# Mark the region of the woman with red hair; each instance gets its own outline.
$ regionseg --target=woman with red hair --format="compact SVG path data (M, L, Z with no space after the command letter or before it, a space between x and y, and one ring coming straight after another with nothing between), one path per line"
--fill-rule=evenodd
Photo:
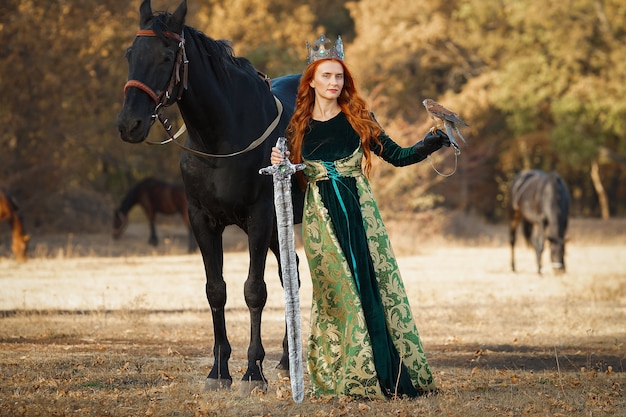
M286 154L295 163L305 163L305 170L298 173L300 182L306 189L303 217L303 242L312 278L313 298L307 360L313 396L348 396L361 398L414 397L436 389L411 311L395 257L367 177L370 170L372 155L377 155L395 166L405 166L419 162L443 146L450 146L450 141L443 131L436 130L411 147L402 148L385 134L357 92L352 75L343 61L343 49L339 39L336 47L325 48L323 35L316 43L316 48L309 51L309 64L301 78L296 101L296 108L287 130L290 152ZM283 158L279 150L274 147L270 163L279 164Z

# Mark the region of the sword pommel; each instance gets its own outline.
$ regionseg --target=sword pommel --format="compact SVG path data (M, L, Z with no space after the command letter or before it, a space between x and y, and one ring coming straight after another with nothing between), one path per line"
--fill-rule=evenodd
M287 141L286 138L281 136L281 137L278 138L276 145L276 147L280 150L283 157L284 159L288 149L287 145Z

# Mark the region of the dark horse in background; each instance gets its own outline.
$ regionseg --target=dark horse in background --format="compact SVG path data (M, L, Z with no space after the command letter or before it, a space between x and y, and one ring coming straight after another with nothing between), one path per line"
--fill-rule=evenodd
M564 256L565 252L565 236L568 224L570 201L568 189L563 179L555 172L547 173L537 170L519 172L510 184L508 206L511 252L511 269L515 271L514 249L517 227L521 221L524 236L527 242L534 247L536 254L538 273L541 274L541 258L544 247L545 239L549 241L552 266L556 274L565 272Z
M187 127L188 135L180 160L180 167L188 198L190 223L202 254L206 275L206 295L213 315L214 345L214 362L206 381L206 389L215 389L231 386L232 379L229 369L231 346L227 336L225 320L226 284L223 275L223 233L226 226L236 225L247 233L250 261L244 288L244 297L250 313L250 338L247 354L247 368L243 378L242 389L267 386L262 367L265 354L261 338L261 316L267 297L264 274L268 249L272 251L281 265L274 206L272 178L259 174L259 169L269 165L271 148L284 131L293 112L300 75L289 75L272 80L272 89L247 59L234 56L228 42L213 40L197 30L184 24L187 9L186 0L181 3L174 12L153 14L149 0L144 0L140 7L139 31L127 53L129 72L124 103L117 122L121 137L126 142L136 143L144 141L161 107L176 103ZM301 224L303 195L299 187L292 187L294 194L294 221ZM289 365L286 333L278 369L288 370ZM203 157L198 152L213 155Z
M126 229L128 225L128 212L136 205L140 205L144 212L149 222L150 234L148 243L156 247L158 244L158 238L156 233L155 220L157 213L169 215L180 213L184 223L188 230L188 250L191 254L198 247L190 227L188 212L188 204L184 186L181 184L174 184L150 177L142 180L131 188L123 198L118 208L115 209L113 219L113 235L114 239L119 239Z
M24 262L27 260L28 244L30 236L26 234L24 230L22 217L18 210L18 206L14 199L6 190L0 189L0 222L8 222L11 228L12 234L12 251L17 261Z

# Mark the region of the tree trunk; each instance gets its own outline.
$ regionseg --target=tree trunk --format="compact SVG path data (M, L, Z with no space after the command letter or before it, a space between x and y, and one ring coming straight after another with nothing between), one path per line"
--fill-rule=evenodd
M608 198L605 190L602 184L599 172L599 166L597 160L593 160L591 164L591 169L590 176L594 187L597 194L601 210L601 215L603 220L609 219L610 215L609 209Z

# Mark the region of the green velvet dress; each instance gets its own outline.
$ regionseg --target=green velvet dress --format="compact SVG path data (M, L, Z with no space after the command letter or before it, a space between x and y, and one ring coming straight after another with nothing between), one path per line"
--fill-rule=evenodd
M363 398L384 398L395 395L413 397L436 389L418 333L391 245L368 181L362 172L361 163L363 156L360 139L342 112L326 122L311 120L311 129L305 134L302 153L307 183L303 223L303 241L312 279L311 333L308 342L308 366L313 394L317 396L347 396ZM403 166L419 162L425 158L412 147L402 148L384 134L380 137L383 149L380 157L396 166ZM377 156L381 148L373 146L372 150Z

